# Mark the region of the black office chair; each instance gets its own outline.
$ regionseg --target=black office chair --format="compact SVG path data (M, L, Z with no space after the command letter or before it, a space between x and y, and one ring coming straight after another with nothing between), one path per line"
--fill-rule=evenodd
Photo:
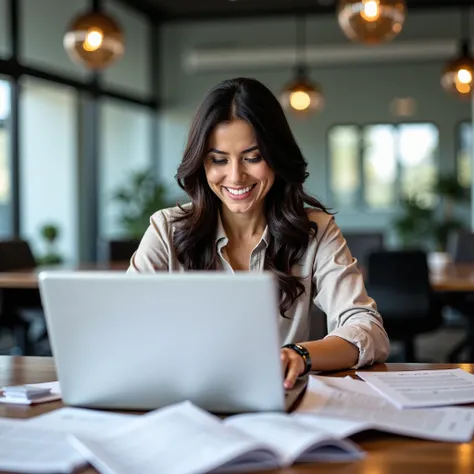
M465 338L457 344L453 350L449 353L448 358L449 362L453 363L460 362L459 357L466 349L468 352L468 361L474 361L474 293L470 292L466 293L462 292L457 293L453 292L445 295L445 300L448 305L457 311L465 318L467 327L467 334ZM465 263L474 263L474 233L467 231L455 231L448 236L447 251L454 263L460 264Z
M19 353L23 355L34 355L33 344L46 337L46 329L39 291L29 289L3 289L0 298L0 326L11 331L14 339L13 353ZM36 260L27 241L19 240L0 240L0 271L6 272L24 269L30 269L36 267ZM35 337L32 332L36 333Z
M361 232L347 231L349 232L342 232L353 257L357 259L359 263L362 267L366 267L368 255L373 251L381 250L384 249L384 234L380 232Z
M442 307L431 288L426 254L422 251L416 250L408 251L376 251L369 254L367 269L367 289L370 296L376 301L378 309L383 319L385 327L390 339L401 342L404 350L404 358L406 362L413 362L417 360L415 352L415 337L420 334L430 332L441 327L443 320L441 311Z
M103 260L107 262L128 262L131 258L133 254L137 249L140 243L140 239L133 239L110 240L103 242Z

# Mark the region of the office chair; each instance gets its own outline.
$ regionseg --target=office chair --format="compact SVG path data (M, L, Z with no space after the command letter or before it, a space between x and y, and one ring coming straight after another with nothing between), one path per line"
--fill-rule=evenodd
M465 318L467 325L467 334L465 338L457 344L453 350L449 353L448 357L449 363L454 363L459 362L459 356L466 350L468 350L468 361L474 360L474 293L470 292L465 293L461 292L458 293L452 292L445 295L446 303L451 307L459 312ZM448 236L447 251L454 263L459 264L468 263L474 263L474 233L467 231L454 231Z
M384 249L384 234L380 232L359 232L349 231L347 232L343 232L343 235L346 240L349 249L353 257L357 259L359 263L362 267L366 267L368 255L373 251Z
M46 329L39 291L30 289L2 289L0 303L0 326L11 330L15 343L13 352L28 355L33 355L33 344L30 336L33 329L36 329L37 340L42 339L46 334ZM36 267L36 261L27 241L19 240L0 240L0 271L5 272L32 268Z
M106 241L103 243L104 247L104 260L108 262L128 262L131 258L133 254L137 249L140 243L140 239L133 239L113 240Z
M367 269L367 289L370 296L376 301L378 309L383 319L385 328L390 339L402 342L405 362L413 362L417 360L415 349L415 337L420 334L430 332L441 327L443 322L440 302L436 298L431 288L426 254L420 250L412 250L408 251L376 251L369 254Z

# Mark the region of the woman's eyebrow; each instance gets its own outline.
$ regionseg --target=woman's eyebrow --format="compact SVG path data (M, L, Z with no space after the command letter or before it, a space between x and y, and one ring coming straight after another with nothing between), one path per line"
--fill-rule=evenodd
M224 155L228 155L228 153L217 149L215 148L210 148L208 151L208 153L212 152L213 153ZM250 152L258 149L259 148L258 145L256 145L242 151L241 154L249 153Z

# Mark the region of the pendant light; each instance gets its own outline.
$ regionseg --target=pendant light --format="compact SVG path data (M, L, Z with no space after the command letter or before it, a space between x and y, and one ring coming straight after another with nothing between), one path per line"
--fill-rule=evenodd
M340 26L345 35L352 41L360 42L371 45L382 43L391 40L401 32L406 16L406 4L405 0L339 0L337 17Z
M124 53L124 39L122 31L120 27L116 21L108 15L102 12L99 0L94 0L92 10L75 18L70 25L64 37L63 42L64 47L71 59L85 66L90 69L96 70L103 69L109 66L119 58Z
M295 78L290 82L285 85L280 97L280 101L284 109L291 112L296 115L305 115L320 112L324 107L324 99L321 87L317 84L310 81L305 57L306 49L306 26L304 22L304 17L298 17L296 25L296 61Z
M448 63L442 72L441 81L442 87L449 93L463 99L470 99L474 85L474 60L470 52L471 40L470 42L469 19L469 10L462 14L461 23L461 34L460 53L458 57Z

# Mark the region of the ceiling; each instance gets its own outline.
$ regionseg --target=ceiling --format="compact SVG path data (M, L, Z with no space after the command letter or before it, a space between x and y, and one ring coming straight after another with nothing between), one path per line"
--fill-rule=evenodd
M338 0L117 0L129 5L135 9L140 10L159 21L183 20L221 18L229 18L255 16L269 16L281 14L309 13L314 14L334 13ZM474 6L474 0L406 0L409 9L421 8L430 9L444 7Z

